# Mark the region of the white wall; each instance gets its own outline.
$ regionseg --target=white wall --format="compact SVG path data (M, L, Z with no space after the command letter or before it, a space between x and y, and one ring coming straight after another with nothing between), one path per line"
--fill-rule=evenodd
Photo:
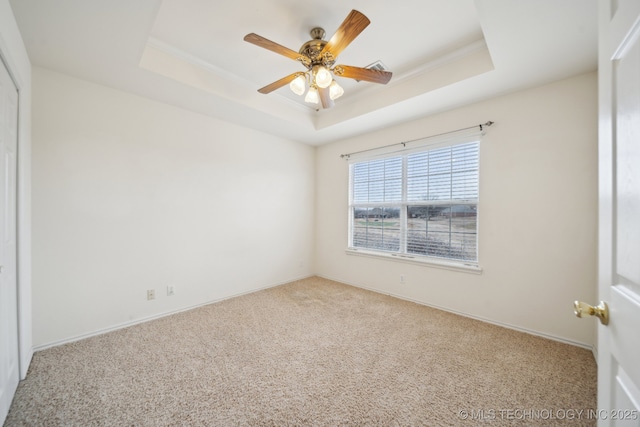
M7 66L19 91L18 142L18 213L18 314L20 366L20 373L23 380L26 375L29 364L33 354L32 339L31 270L31 64L29 58L8 0L0 0L0 56Z
M260 133L187 111L36 67L33 71L33 264L34 345L39 348L187 307L267 287L312 274L314 226L314 148ZM146 300L146 289L156 289L156 301ZM176 296L166 296L166 285L175 285Z
M587 346L595 344L595 324L588 319L579 320L573 315L572 304L575 299L596 301L597 140L597 85L595 72L551 84L507 95L367 135L336 142L318 148L316 163L316 270L319 275L520 329ZM489 121L495 122L481 142L479 224L479 262L484 272L479 275L383 259L346 255L347 236L348 166L339 154L415 139ZM406 284L400 284L400 274L405 276Z

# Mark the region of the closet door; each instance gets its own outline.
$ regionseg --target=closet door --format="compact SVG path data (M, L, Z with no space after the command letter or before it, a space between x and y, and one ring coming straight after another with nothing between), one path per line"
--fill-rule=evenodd
M17 234L16 230L17 158L17 129L18 95L17 90L3 62L0 59L0 425L4 422L17 387L19 380L18 324L17 315Z

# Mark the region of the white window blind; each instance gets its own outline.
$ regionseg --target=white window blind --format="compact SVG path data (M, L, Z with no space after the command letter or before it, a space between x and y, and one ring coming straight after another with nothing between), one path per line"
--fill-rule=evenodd
M350 206L349 248L426 257L477 263L477 243L479 140L434 148L424 147L404 153L387 154L382 158L356 162L350 164Z

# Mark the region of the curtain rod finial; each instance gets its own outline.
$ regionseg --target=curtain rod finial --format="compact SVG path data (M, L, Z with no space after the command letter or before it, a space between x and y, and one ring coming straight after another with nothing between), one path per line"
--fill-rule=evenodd
M483 131L483 126L487 126L487 127L491 126L494 122L490 121L486 121L488 122L479 125L480 132L481 131Z

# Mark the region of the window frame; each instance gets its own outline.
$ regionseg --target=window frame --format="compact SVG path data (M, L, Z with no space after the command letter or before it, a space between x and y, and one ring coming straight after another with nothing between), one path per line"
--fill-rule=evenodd
M450 138L444 141L424 142L408 147L392 150L384 150L353 158L349 158L348 179L348 239L346 253L352 255L380 258L473 273L481 273L479 248L480 190L480 161L481 137L484 133L474 132L473 134L458 138ZM477 143L477 197L473 199L454 199L423 201L415 201L409 200L408 193L407 162L410 155L469 143ZM439 257L408 252L407 247L408 223L408 211L410 206L432 206L437 204L450 206L457 205L475 205L476 212L475 221L475 249L476 257L475 261L452 258ZM394 201L371 202L363 203L354 202L354 181L353 168L355 163L369 162L388 159L400 156L402 165L402 194L400 202ZM399 251L394 251L354 246L353 241L354 236L355 208L370 208L385 207L400 208Z

